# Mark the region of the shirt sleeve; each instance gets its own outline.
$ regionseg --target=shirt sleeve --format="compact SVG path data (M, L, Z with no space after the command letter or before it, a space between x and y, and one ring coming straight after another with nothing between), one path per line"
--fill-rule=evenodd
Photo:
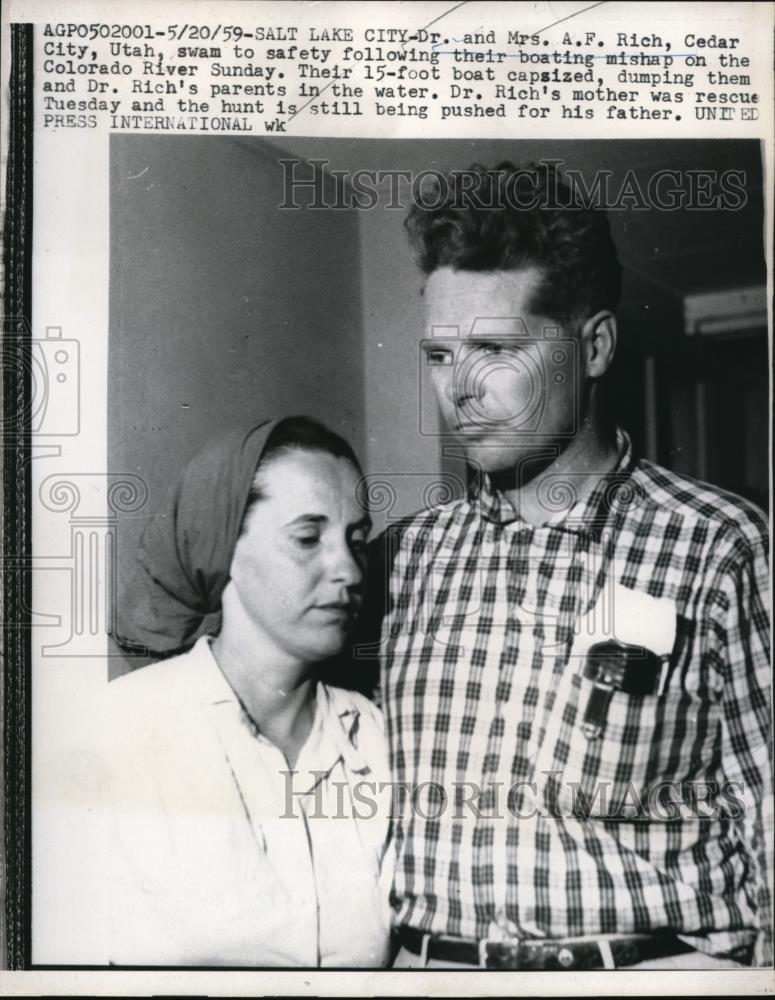
M750 891L758 910L759 930L752 963L760 966L773 965L773 802L769 585L766 536L764 532L755 542L739 536L716 579L713 632L717 666L723 679L722 712L722 766L724 781L735 783L744 806L740 820L742 839L751 864L752 882Z

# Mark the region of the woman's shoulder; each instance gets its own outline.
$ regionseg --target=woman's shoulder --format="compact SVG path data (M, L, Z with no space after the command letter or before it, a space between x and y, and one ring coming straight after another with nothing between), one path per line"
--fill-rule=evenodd
M183 654L146 665L111 682L108 686L107 727L106 731L114 783L117 788L131 787L134 796L155 797L164 785L164 795L175 797L174 788L202 772L196 761L213 760L213 735L208 706L213 699L214 684L219 680L213 677L206 660L196 653L196 647Z
M110 682L107 687L107 709L111 728L116 739L123 737L134 741L159 739L169 744L172 731L182 740L186 732L198 725L202 708L224 682L209 652L198 644L190 650L179 655L151 663Z
M108 690L113 697L127 703L134 700L154 702L160 698L172 697L187 698L196 695L207 681L214 663L212 656L205 644L206 640L199 640L196 645L184 653L150 663L127 673L109 683Z

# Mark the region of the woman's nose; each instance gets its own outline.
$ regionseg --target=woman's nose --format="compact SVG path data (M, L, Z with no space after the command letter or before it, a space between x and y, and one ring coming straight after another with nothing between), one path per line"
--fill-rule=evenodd
M332 554L332 578L348 587L354 587L361 583L363 575L362 567L348 543L344 540Z

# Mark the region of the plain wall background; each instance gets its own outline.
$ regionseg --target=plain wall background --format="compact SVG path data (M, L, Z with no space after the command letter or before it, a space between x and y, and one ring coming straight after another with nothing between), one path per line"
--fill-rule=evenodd
M460 492L465 486L465 463L443 458L438 413L421 353L423 322L421 291L423 280L410 252L403 223L406 212L382 207L376 210L360 212L363 309L364 375L366 436L365 467L373 482L370 497L375 525L379 530L387 521L412 514L430 502L441 502Z
M364 446L363 360L358 221L354 212L277 212L282 196L281 177L265 146L231 138L127 136L111 136L111 269L108 438L111 472L140 474L147 482L150 496L145 510L122 518L118 531L120 567L133 557L145 523L190 457L212 436L227 428L272 416L308 412L344 435L361 454Z

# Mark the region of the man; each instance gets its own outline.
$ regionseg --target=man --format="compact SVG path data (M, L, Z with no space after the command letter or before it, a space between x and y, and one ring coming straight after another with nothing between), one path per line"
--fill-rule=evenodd
M382 693L396 786L408 791L394 822L398 864L394 887L400 966L520 968L711 968L772 963L771 802L767 538L762 514L742 499L635 458L627 433L609 422L602 393L616 345L621 270L604 212L581 207L554 169L504 166L451 175L410 212L407 225L424 274L425 354L442 417L464 451L472 476L466 497L420 513L387 537L389 594L382 634Z

